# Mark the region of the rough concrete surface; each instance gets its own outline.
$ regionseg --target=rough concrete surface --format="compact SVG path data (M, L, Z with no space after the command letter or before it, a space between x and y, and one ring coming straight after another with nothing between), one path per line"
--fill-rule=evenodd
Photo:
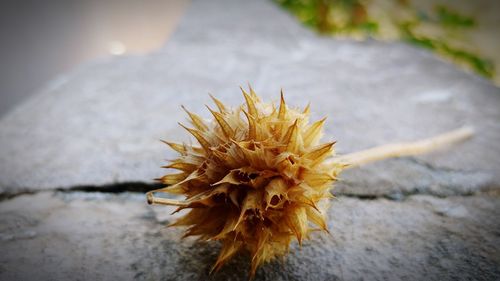
M474 126L477 135L467 142L424 156L388 160L345 172L334 190L337 197L330 211L331 236L316 233L300 250L296 244L287 258L263 266L257 273L256 280L494 280L500 278L500 225L497 221L500 214L500 90L484 79L462 71L424 51L401 43L359 42L319 37L302 27L289 15L272 3L265 1L193 1L174 36L160 51L144 56L126 56L87 64L50 83L46 89L0 119L0 280L114 280L118 279L215 280L247 280L248 257L240 256L215 276L206 276L217 255L217 244L199 244L190 239L180 241L181 230L164 227L172 218L167 207L145 205L143 194L122 192L147 189L155 178L165 172L158 167L174 155L158 139L187 140L187 135L176 123L185 119L181 104L208 117L204 104L210 102L207 91L233 106L243 102L237 86L251 82L256 91L266 99L277 100L280 88L284 88L288 103L299 107L311 102L314 118L328 116L325 140L337 140L338 153L345 153L393 141L404 141L427 137L466 125Z
M0 246L2 250L0 276L5 280L61 280L65 279L84 280L248 280L249 259L242 256L229 263L217 274L208 277L208 273L216 259L218 247L216 243L196 243L193 239L180 240L180 229L164 227L172 219L164 215L172 210L161 206L146 206L142 196L128 194L114 195L95 193L57 193L43 192L33 195L24 195L0 204L1 220ZM255 280L416 280L449 280L494 279L499 277L500 227L496 219L500 214L500 200L484 196L456 197L441 199L426 195L417 195L403 202L390 201L385 199L365 200L344 197L335 200L329 214L331 235L316 233L300 248L295 244L290 253L283 261L275 261L260 267Z

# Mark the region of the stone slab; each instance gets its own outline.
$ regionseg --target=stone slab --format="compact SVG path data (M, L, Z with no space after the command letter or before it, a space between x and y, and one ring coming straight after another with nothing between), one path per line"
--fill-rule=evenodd
M228 264L218 273L209 277L208 273L217 256L219 246L215 243L198 243L191 239L181 240L181 229L164 227L175 218L167 214L173 210L163 206L147 206L143 196L125 193L119 195L74 192L66 193L40 192L33 195L21 195L0 204L0 280L207 280L248 280L249 258L242 254ZM500 197L479 196L438 198L426 195L415 195L402 202L384 199L370 200L342 197L334 201L329 212L331 235L315 233L300 248L295 242L290 253L284 260L271 262L258 269L255 280L415 280L498 280L500 276L500 225L497 219L500 215Z
M211 92L227 103L234 105L243 102L237 86L251 82L257 92L267 99L277 100L280 87L284 88L288 102L299 107L311 102L315 118L328 116L326 139L338 141L337 152L346 153L393 141L405 141L427 137L466 125L474 126L477 132L475 138L456 147L413 159L394 160L367 166L359 170L345 173L337 191L341 193L391 196L419 191L435 194L466 194L500 187L500 90L484 79L464 72L424 51L401 43L361 42L318 37L301 26L291 16L269 1L247 1L217 0L213 1L194 1L173 38L160 51L144 56L124 56L86 64L52 82L41 92L0 120L0 194L15 194L23 191L121 184L129 182L150 183L164 172L159 167L174 155L158 139L187 140L188 136L176 123L185 119L181 104L208 117L204 104L210 103L207 92Z

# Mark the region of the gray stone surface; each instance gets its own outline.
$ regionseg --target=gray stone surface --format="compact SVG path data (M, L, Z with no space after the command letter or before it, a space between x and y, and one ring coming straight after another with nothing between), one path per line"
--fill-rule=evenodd
M143 194L120 192L148 185L165 171L158 167L174 155L158 139L187 140L187 135L176 123L185 119L181 104L208 117L204 104L210 102L207 91L233 105L243 102L237 86L250 82L265 99L277 100L280 87L284 88L289 103L300 107L311 101L314 117L329 116L325 139L337 141L340 154L394 141L405 141L431 136L468 124L476 128L476 136L465 143L424 156L388 160L345 172L335 189L336 198L330 211L331 236L316 234L300 250L297 245L283 262L273 262L259 269L256 280L471 280L498 280L500 259L500 144L500 90L482 78L461 71L424 51L400 43L358 42L319 37L299 25L292 17L267 1L199 0L193 3L172 39L160 51L144 56L126 56L87 64L50 83L44 90L0 120L0 276L0 280L114 280L118 279L215 280L247 280L248 260L242 255L216 275L208 278L206 274L216 258L218 247L215 243L198 244L191 240L179 240L181 230L163 227L174 218L169 207L145 205ZM93 189L118 192L114 194L76 191Z
M0 280L7 280L208 280L248 280L249 258L242 255L228 264L217 274L208 278L207 274L215 261L218 247L215 243L197 243L190 239L180 240L180 229L163 227L172 218L166 215L170 210L160 206L151 207L144 204L142 196L126 194L118 195L104 195L97 193L61 193L44 192L34 195L23 195L0 205L0 249ZM403 202L389 201L385 199L365 200L343 197L334 202L329 214L331 235L316 233L300 249L295 243L290 253L282 262L276 260L259 268L255 280L427 280L494 280L500 277L500 228L496 220L500 215L500 200L482 196L456 197L441 199L419 194Z
M207 92L212 92L222 100L234 105L243 102L237 86L251 82L259 93L267 99L277 100L280 87L284 87L289 104L302 106L311 101L315 117L328 116L326 139L337 139L339 152L345 153L393 141L411 140L436 134L468 124L477 128L477 136L472 140L453 149L419 158L424 165L402 161L372 165L363 170L372 176L359 179L358 174L345 173L345 180L385 194L416 189L422 184L432 184L433 173L455 173L467 178L465 183L472 189L485 189L500 179L500 90L481 78L463 72L422 50L398 43L358 42L318 37L302 27L290 16L273 4L262 1L220 1L195 1L174 36L163 49L151 55L120 57L88 64L51 83L47 89L19 107L0 121L0 191L6 193L29 190L129 182L150 182L164 171L157 168L173 155L158 139L187 140L187 135L176 123L185 120L180 104L208 116L204 103L210 103ZM397 177L399 172L386 166L409 166L404 172L409 177L399 177L397 185L382 184ZM456 186L458 194L463 187ZM416 178L428 178L423 182Z

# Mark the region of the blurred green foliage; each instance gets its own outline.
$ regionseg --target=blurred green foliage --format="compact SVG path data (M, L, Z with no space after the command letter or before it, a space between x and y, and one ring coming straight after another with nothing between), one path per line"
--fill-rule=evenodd
M472 17L461 14L449 7L442 5L436 5L432 10L423 10L415 8L409 0L274 0L297 17L305 25L324 35L354 37L358 39L372 38L384 40L403 40L411 44L428 49L460 65L470 69L488 78L493 78L495 71L495 66L492 61L478 54L474 48L474 42L470 42L467 37L463 35L463 30L470 30L476 27L476 20Z
M439 18L440 23L444 25L459 27L473 27L475 24L475 20L471 17L465 16L458 13L442 5L438 5L436 8L436 12Z
M329 34L355 32L359 30L367 34L377 33L378 29L378 24L374 21L369 20L364 6L360 1L354 0L278 0L279 3L298 17L301 22L308 26L313 28L321 33ZM340 12L347 17L342 17L343 22L332 20L331 13L334 10Z
M483 58L471 52L454 47L452 47L445 41L433 39L433 37L419 36L414 33L410 23L401 24L402 37L405 41L417 46L429 49L439 54L449 58L455 62L464 64L479 74L491 79L495 72L494 64L489 60Z

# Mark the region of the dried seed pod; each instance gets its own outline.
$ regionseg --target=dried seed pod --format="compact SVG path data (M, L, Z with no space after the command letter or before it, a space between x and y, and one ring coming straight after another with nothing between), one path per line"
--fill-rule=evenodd
M466 127L431 138L409 143L394 143L329 159L333 154L334 142L319 143L325 118L309 124L309 105L303 111L286 106L282 93L278 108L273 104L262 102L251 87L248 93L242 90L245 101L244 105L231 109L212 96L218 111L208 108L214 117L212 121L207 123L197 115L184 109L190 118L193 128L179 124L195 137L200 146L164 142L180 155L164 168L178 169L180 173L168 174L159 179L167 187L148 192L148 203L178 206L177 211L188 208L192 210L171 225L188 227L185 236L197 236L202 240L220 240L223 247L212 270L217 270L237 252L246 251L251 255L251 277L260 264L287 253L291 242L295 239L300 243L314 230L319 229L328 232L325 214L331 197L330 189L338 174L344 169L392 157L409 156L428 152L441 147L473 137L473 128ZM183 195L187 198L182 201L155 197L156 191Z
M191 120L192 128L181 125L197 139L199 146L165 142L181 155L165 167L176 169L181 172L163 176L158 180L169 186L148 193L148 202L178 206L178 211L187 208L192 210L172 225L188 227L185 236L195 235L204 240L220 240L223 248L212 270L217 270L237 252L246 250L251 256L251 276L260 264L287 253L290 244L295 238L300 243L314 230L328 230L325 215L332 184L344 166L341 162L325 162L333 153L334 142L320 143L324 119L309 124L309 107L302 111L286 106L282 92L279 106L263 102L250 87L249 94L242 89L245 104L233 109L212 97L218 110L209 109L213 116L213 121L207 122L195 114L186 110ZM186 195L186 199L182 201L154 197L153 192L163 192Z

